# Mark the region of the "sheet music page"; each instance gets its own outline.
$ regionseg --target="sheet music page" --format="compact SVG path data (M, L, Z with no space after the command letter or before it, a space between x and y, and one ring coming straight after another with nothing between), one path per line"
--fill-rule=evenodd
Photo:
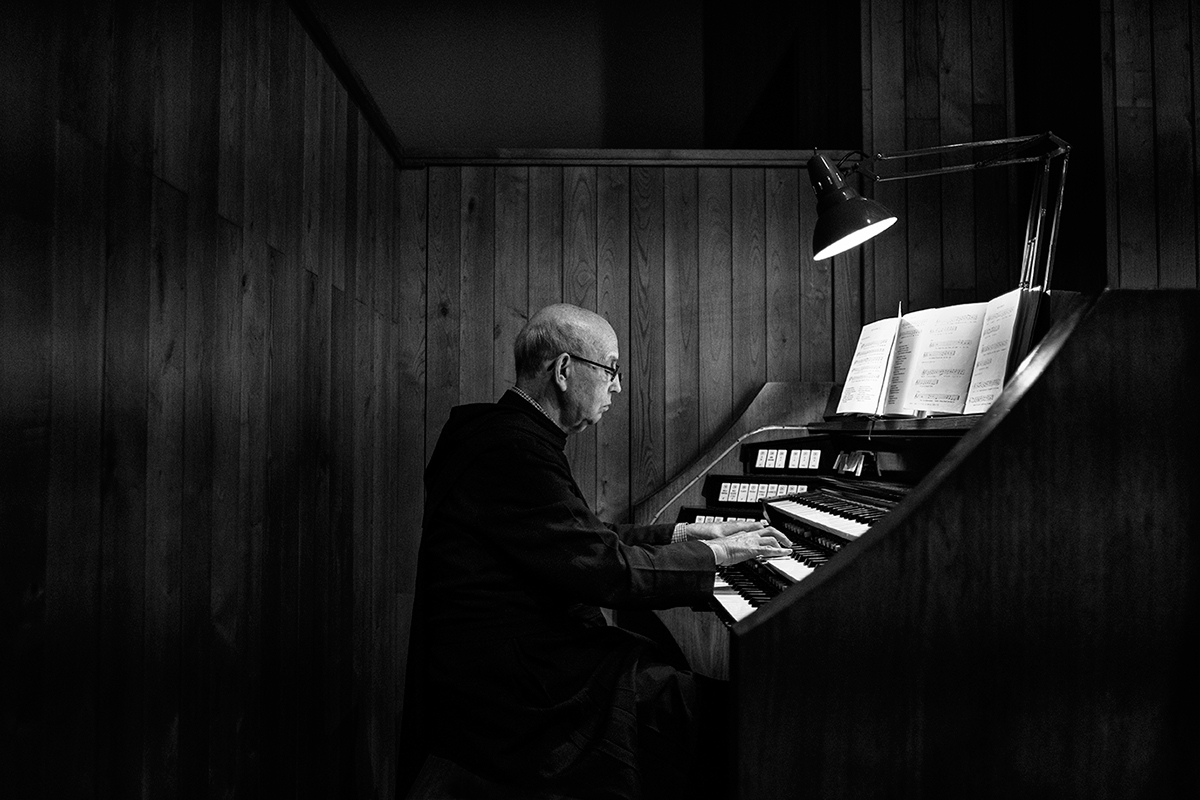
M940 310L935 308L915 311L905 315L900 320L891 375L881 412L885 416L912 416L916 410L909 407L909 399L913 390L916 375L915 366L915 359L923 347L924 335Z
M888 377L897 329L900 321L898 317L890 317L863 326L836 411L837 414L861 414L874 415L878 413L882 392Z
M915 369L914 388L910 404L912 409L940 413L962 413L964 408L987 304L980 302L939 308L926 333L923 348L917 358Z
M1014 326L1017 319L1017 312L1021 297L1021 290L1015 289L990 301L987 306L976 358L969 387L964 413L981 413L987 410L1003 389L1009 352L1013 342Z

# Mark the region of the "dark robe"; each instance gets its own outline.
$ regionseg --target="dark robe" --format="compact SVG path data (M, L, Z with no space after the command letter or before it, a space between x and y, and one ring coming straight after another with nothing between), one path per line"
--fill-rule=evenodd
M527 401L511 391L497 403L454 407L426 469L426 508L419 560L410 669L405 741L425 745L484 776L579 797L656 797L690 791L689 780L710 786L716 775L701 761L721 752L698 726L698 720L716 720L723 687L674 665L648 638L607 623L599 608L644 609L703 604L712 591L715 568L713 552L701 542L669 543L673 525L615 526L598 520L575 483L564 450L566 435Z

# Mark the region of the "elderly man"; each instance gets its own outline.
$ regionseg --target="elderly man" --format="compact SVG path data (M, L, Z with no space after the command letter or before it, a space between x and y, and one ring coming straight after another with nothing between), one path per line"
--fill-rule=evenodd
M646 609L701 604L713 589L715 566L786 553L787 537L762 523L635 526L609 525L596 517L573 478L564 450L568 436L598 422L621 390L617 336L603 316L565 303L544 308L529 320L514 344L518 384L496 403L454 407L427 467L424 530L419 561L413 644L419 651L421 697L433 750L486 777L577 797L698 796L717 784L714 763L725 756L706 727L719 721L724 685L693 674L660 652L651 639L607 623L599 608Z

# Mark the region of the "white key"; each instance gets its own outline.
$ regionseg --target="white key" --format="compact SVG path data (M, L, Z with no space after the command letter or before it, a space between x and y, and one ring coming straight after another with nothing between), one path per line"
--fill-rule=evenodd
M741 595L718 574L715 578L713 596L736 623L754 611L755 607Z
M825 531L850 537L855 539L870 528L869 524L853 520L818 509L810 507L794 500L782 500L769 504L784 513Z
M783 556L769 559L764 562L767 567L793 583L798 582L813 572L814 568L803 564L789 556Z

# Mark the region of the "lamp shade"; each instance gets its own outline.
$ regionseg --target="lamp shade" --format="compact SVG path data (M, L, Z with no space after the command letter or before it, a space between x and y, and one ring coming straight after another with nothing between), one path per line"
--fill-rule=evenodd
M818 220L813 235L813 259L823 260L864 242L896 223L896 217L882 205L863 197L847 186L841 175L825 156L815 153L808 161L809 176L817 201Z

